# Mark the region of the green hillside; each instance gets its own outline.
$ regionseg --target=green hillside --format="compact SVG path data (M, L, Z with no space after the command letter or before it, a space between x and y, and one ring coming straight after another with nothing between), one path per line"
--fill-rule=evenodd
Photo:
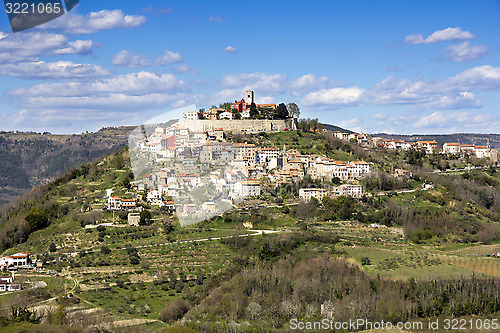
M361 181L368 195L358 199L342 196L304 202L296 198L301 187L332 187L337 179L313 180L307 175L300 181L273 186L264 182L261 196L244 202L222 215L182 229L177 225L175 216L139 201L148 214L141 226L128 226L126 213L102 211L107 189L114 189L113 195L128 197L145 194L129 187L132 179L127 149L69 171L62 177L43 186L3 208L0 213L0 243L5 255L20 251L32 253L43 265L43 273L19 271L19 279L45 282L48 286L0 296L1 331L41 330L58 331L84 332L91 325L113 331L169 331L190 332L262 332L289 331L291 319L322 320L321 308L333 310L340 319L369 318L394 322L448 317L492 319L499 314L500 259L490 255L500 251L500 171L493 167L466 171L435 173L446 163L461 166L464 161L450 161L413 152L402 153L377 150L338 140L328 133L282 132L237 136L232 139L261 146L295 149L304 154L320 154L336 160L348 161L363 160L374 164L377 173ZM24 317L12 318L11 305L22 308L28 306L44 314L41 324L31 323ZM394 168L406 168L415 174L409 179L392 177ZM434 185L422 191L424 183ZM107 222L114 226L95 226ZM243 227L250 222L252 231ZM45 311L48 304L53 312Z

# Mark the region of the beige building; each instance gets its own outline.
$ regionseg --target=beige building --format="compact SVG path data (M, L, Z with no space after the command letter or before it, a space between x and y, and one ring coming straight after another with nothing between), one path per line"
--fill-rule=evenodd
M319 201L322 201L323 197L327 195L328 193L326 189L318 188L303 188L299 190L299 198L305 201L310 201L313 197Z
M128 216L128 224L134 226L139 226L140 217L140 213L129 213Z
M213 202L204 202L202 205L202 210L208 213L215 213L216 211L216 204Z

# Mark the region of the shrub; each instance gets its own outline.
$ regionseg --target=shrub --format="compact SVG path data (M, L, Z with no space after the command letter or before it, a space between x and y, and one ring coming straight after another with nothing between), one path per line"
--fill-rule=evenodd
M182 318L185 313L189 310L189 306L185 300L181 299L177 299L172 302L165 307L162 311L160 315L160 319L161 321L170 323Z
M371 260L367 257L362 257L361 260L361 264L364 265L371 265Z
M49 252L56 252L57 248L55 244L56 243L50 243L49 248L48 247Z

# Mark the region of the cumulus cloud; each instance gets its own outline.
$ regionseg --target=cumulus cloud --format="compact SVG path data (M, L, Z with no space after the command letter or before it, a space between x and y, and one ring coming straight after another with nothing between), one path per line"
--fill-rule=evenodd
M223 89L214 96L231 100L236 96L240 96L246 90L256 90L260 96L273 96L282 95L303 96L301 103L306 106L324 109L336 109L355 106L374 106L407 105L417 110L434 109L446 109L479 108L483 106L483 102L476 98L475 92L500 90L500 67L494 67L486 65L472 68L459 73L455 76L438 81L432 80L422 80L414 81L406 79L398 79L392 76L383 79L370 88L354 86L348 87L335 87L333 81L326 77L317 77L311 74L307 74L297 78L290 78L283 74L245 73L227 75L221 78L220 85Z
M440 111L419 117L413 124L413 128L447 128L459 126L461 127L474 128L489 127L496 124L492 116L478 113L466 112L461 112L445 113Z
M145 55L141 55L133 54L126 50L122 50L113 57L112 62L113 65L134 68L151 66L151 59Z
M83 81L62 83L42 84L27 88L20 88L12 90L6 93L11 102L25 109L111 109L117 112L122 111L127 112L131 110L160 108L165 106L188 98L189 86L171 74L163 74L159 75L148 72L140 72L111 77L90 82Z
M324 108L338 108L359 105L410 105L417 109L445 109L478 108L482 106L482 102L476 99L474 92L479 91L495 91L500 90L500 67L494 67L486 65L468 69L452 77L439 81L412 81L405 79L397 79L392 76L385 78L369 89L364 89L356 87L325 89L308 93L301 102L306 105Z
M122 10L116 9L118 10L102 10L98 12L92 12L85 16L84 15L80 15L72 11L67 14L62 16L39 27L39 29L60 30L66 33L77 34L84 34L95 33L100 31L121 28L131 28L138 27L145 23L146 19L143 15L125 15Z
M76 64L69 61L61 61L49 63L42 61L36 61L34 62L23 62L12 64L13 63L0 64L0 75L28 79L47 79L51 80L56 79L71 79L82 78L86 79L107 76L111 74L108 71L100 66L91 64Z
M41 56L54 56L66 54L88 55L92 52L93 42L90 40L82 40L70 41L64 35L58 34L38 32L20 32L22 33L10 34L0 40L0 62L16 62L25 60L30 61L36 60Z
M229 53L233 53L237 52L237 49L235 47L231 46L227 46L224 50L224 52Z
M469 41L465 41L465 42L448 46L445 51L445 56L449 59L454 62L460 62L467 61L480 58L486 55L489 51L487 46L483 45L471 45Z
M443 86L443 90L447 85L449 89L458 90L481 90L485 91L500 90L500 67L493 67L489 65L484 65L465 70L454 77L444 80L440 86Z
M302 101L303 104L310 106L315 106L319 107L324 106L341 107L352 106L356 105L362 101L362 96L365 90L357 87L353 87L345 88L340 87L336 88L327 89L309 93Z
M162 55L158 57L154 60L155 65L164 65L169 64L180 63L184 61L183 57L181 56L180 52L174 52L166 50L163 55Z
M409 35L405 37L404 43L409 44L422 44L438 42L446 41L467 40L477 37L468 31L462 31L460 27L456 27L454 28L450 27L445 29L436 31L430 35L425 39L422 34Z
M246 73L226 75L220 81L221 86L226 89L234 89L239 91L250 90L254 90L258 91L260 95L266 95L273 96L281 94L289 94L296 95L300 92L322 89L330 87L333 83L326 77L317 77L311 74L304 75L298 78L294 79L282 74L267 74L258 72L256 73Z
M183 56L178 52L174 52L166 50L162 55L152 59L149 56L145 55L134 54L126 50L122 50L113 57L112 61L113 65L132 68L141 68L153 66L163 66L168 64L179 63L183 62Z

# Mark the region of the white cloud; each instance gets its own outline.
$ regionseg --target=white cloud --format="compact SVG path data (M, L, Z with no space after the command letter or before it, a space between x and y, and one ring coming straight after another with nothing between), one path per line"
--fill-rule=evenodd
M11 102L25 109L102 109L128 112L139 109L153 109L176 103L180 100L188 99L189 86L171 74L163 74L159 75L148 72L140 72L116 76L91 82L69 82L65 83L41 84L28 88L21 88L12 90L6 93Z
M224 50L224 52L229 53L233 53L237 52L237 49L235 47L231 46L227 46Z
M413 128L447 128L459 126L462 127L473 128L490 127L494 122L492 116L478 113L466 112L455 112L451 113L435 112L430 114L419 117L413 124Z
M500 67L493 67L489 65L484 65L465 70L454 77L443 81L442 85L444 89L448 85L449 89L458 90L482 90L486 91L495 90L500 90Z
M61 61L49 63L42 61L38 61L34 62L22 62L14 64L9 63L5 64L0 64L0 75L15 77L26 79L69 79L82 78L86 79L106 76L110 74L107 70L99 66L91 64L76 64L69 61Z
M221 23L225 22L226 20L223 18L219 16L210 16L208 21L210 22Z
M246 73L226 75L221 79L220 83L223 88L230 89L238 89L239 91L254 90L260 95L266 95L273 96L281 94L285 94L298 95L299 92L328 88L332 85L331 81L326 77L317 77L311 74L304 75L296 79L290 78L283 74L267 74L258 72L256 73Z
M79 34L84 34L95 33L104 30L123 28L129 28L138 27L145 23L146 19L143 15L125 15L122 10L116 9L118 10L102 10L98 12L92 12L85 16L74 13L73 11L39 27L41 29L60 30L66 33Z
M315 106L319 107L324 106L340 107L351 106L358 104L362 101L362 96L365 90L357 87L353 87L345 88L340 87L336 88L327 89L309 93L302 101L303 104L310 106Z
M191 104L193 100L189 85L182 81L172 74L156 74L148 72L139 72L92 80L83 80L64 82L39 84L32 87L13 89L5 94L6 100L21 111L0 117L0 123L5 122L20 129L40 129L63 133L73 132L84 129L97 129L104 126L127 124L131 125L140 123L154 115L155 110L162 110Z
M22 33L11 34L6 36L0 40L0 62L16 62L24 60L32 61L37 59L41 56L53 56L67 54L87 55L91 53L93 44L92 40L84 40L68 41L67 37L59 34L36 32L20 32Z
M174 72L179 73L185 74L189 74L195 76L199 75L199 72L196 70L184 64L183 64L174 68Z
M462 31L460 27L451 28L450 27L443 30L438 30L433 33L425 39L422 34L409 35L405 37L404 43L411 44L421 44L439 42L445 41L468 40L472 39L477 37L468 31Z
M60 49L58 49L54 50L54 54L58 55L69 54L79 54L81 55L86 54L91 54L93 42L90 40L76 40L78 41L70 42L68 43L67 47Z
M397 79L391 76L382 80L369 89L363 89L358 87L325 89L308 93L301 102L307 105L325 108L329 107L336 108L359 105L410 105L417 109L445 109L478 108L482 106L482 102L475 98L474 92L487 91L500 91L500 67L494 67L486 65L468 69L452 77L439 81L412 81L405 79Z
M476 46L470 45L470 41L466 41L460 44L452 45L448 46L445 51L445 56L454 62L459 62L471 60L480 58L489 53L487 46L483 45L474 45Z
M155 57L154 64L158 66L169 64L180 63L184 61L184 60L180 52L174 52L166 50L163 55L160 56L156 58Z
M157 57L153 61L148 55L142 55L134 54L126 50L122 50L113 57L112 62L114 65L119 66L133 68L141 68L153 66L163 66L168 64L179 63L183 62L183 56L178 52L174 52L166 50L162 55Z
M434 98L430 101L421 105L421 108L426 109L449 109L472 108L479 108L483 106L482 102L475 99L475 95L473 93L465 91L466 92L460 92L455 95L448 95L438 96Z
M122 50L114 56L112 60L112 64L118 66L131 67L129 68L146 67L151 66L152 62L148 56L144 55L139 55L133 54L126 50Z

